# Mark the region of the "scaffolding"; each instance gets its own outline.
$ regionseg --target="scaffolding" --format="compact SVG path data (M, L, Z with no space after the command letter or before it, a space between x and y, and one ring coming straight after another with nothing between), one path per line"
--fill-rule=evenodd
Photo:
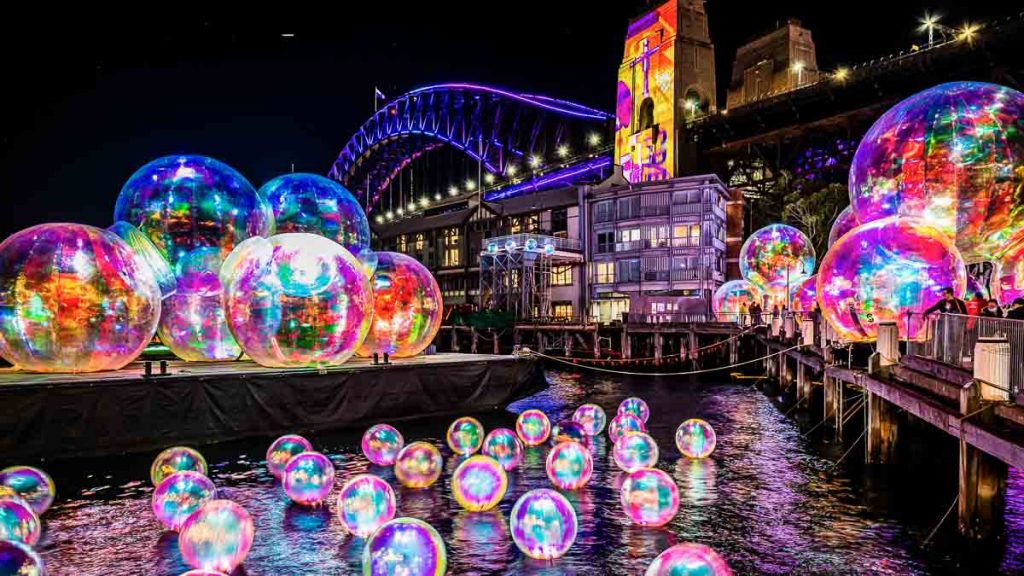
M582 262L578 241L536 234L516 234L484 240L480 258L480 294L481 308L512 313L517 320L535 320L551 317L551 278L553 266Z

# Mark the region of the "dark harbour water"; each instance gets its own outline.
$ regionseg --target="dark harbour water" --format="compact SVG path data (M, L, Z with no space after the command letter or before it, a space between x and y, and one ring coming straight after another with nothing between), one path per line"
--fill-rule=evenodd
M847 449L826 431L805 439L799 433L817 423L817 413L795 420L759 391L742 384L698 384L682 379L643 377L614 378L549 371L550 388L501 412L477 415L487 428L513 426L516 412L539 407L554 420L569 417L579 403L596 402L612 415L620 400L633 394L644 398L652 408L648 428L662 449L659 467L672 474L680 487L681 511L669 525L658 529L630 526L619 509L617 487L622 479L611 458L606 436L594 441L595 473L587 488L567 495L580 516L580 532L568 555L550 564L526 559L511 541L506 519L517 497L533 488L550 487L543 465L547 447L529 449L523 466L510 473L510 489L498 510L482 513L463 512L451 497L448 480L456 462L445 446L445 474L432 488L417 491L400 488L390 469L371 466L359 452L360 430L306 436L336 462L338 485L353 475L368 471L382 475L397 489L400 513L430 522L446 540L450 574L641 574L656 554L676 543L695 540L718 549L738 574L827 574L1024 573L1024 474L1011 469L1005 542L971 548L957 538L955 510L928 547L923 542L956 496L956 445L950 438L914 429L903 466L864 467L860 446L837 468L832 465ZM149 465L153 454L46 464L57 484L58 500L44 518L44 535L38 546L52 575L175 575L185 571L174 534L164 533L150 511ZM334 493L329 505L312 511L291 504L261 461L271 438L201 446L221 495L241 503L256 519L256 540L249 558L236 575L360 574L363 541L344 535L334 515ZM688 417L708 419L718 433L718 448L709 461L681 459L672 439L676 425ZM395 423L407 440L426 439L440 445L450 419Z

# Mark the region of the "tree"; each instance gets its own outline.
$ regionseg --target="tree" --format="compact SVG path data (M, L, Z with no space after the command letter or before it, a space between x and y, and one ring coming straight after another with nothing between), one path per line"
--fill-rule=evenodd
M827 243L832 224L841 211L850 203L846 185L836 183L832 183L812 189L806 187L802 190L793 191L785 196L783 214L784 221L804 232L811 241L819 261L824 255L828 247Z

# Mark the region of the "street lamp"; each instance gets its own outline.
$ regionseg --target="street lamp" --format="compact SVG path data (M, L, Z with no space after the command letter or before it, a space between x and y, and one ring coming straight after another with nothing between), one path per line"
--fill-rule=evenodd
M933 45L934 41L934 33L937 28L942 33L941 25L938 23L941 17L939 14L931 13L926 12L923 18L919 19L920 25L918 29L919 32L926 32L928 36L928 44L930 48Z
M844 82L848 79L850 72L849 68L845 67L840 67L835 70L833 75L834 79L839 82Z
M560 158L566 158L569 154L569 149L567 145L563 144L558 146L556 153Z
M451 185L449 189L449 194L450 196L454 196L458 195L458 189L455 185Z
M981 27L980 25L971 23L965 23L958 31L958 39L966 41L969 43L973 42L974 38Z
M589 134L588 139L588 143L591 147L595 147L599 145L601 141L601 138L599 134L595 132Z
M507 165L505 172L508 177L512 177L513 176L517 173L517 169L516 165L510 163L510 164Z

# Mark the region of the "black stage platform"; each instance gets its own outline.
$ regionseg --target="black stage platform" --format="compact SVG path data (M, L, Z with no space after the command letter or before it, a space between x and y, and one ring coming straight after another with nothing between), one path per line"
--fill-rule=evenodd
M434 415L455 415L497 409L544 387L543 370L534 358L459 354L440 354L395 360L392 365L372 365L368 360L355 358L341 366L327 369L268 369L247 361L210 363L169 362L169 375L144 377L142 362L114 372L73 375L26 374L8 369L0 371L0 460L7 462L17 458L67 458L156 449L177 443L195 445L247 437L339 428Z

